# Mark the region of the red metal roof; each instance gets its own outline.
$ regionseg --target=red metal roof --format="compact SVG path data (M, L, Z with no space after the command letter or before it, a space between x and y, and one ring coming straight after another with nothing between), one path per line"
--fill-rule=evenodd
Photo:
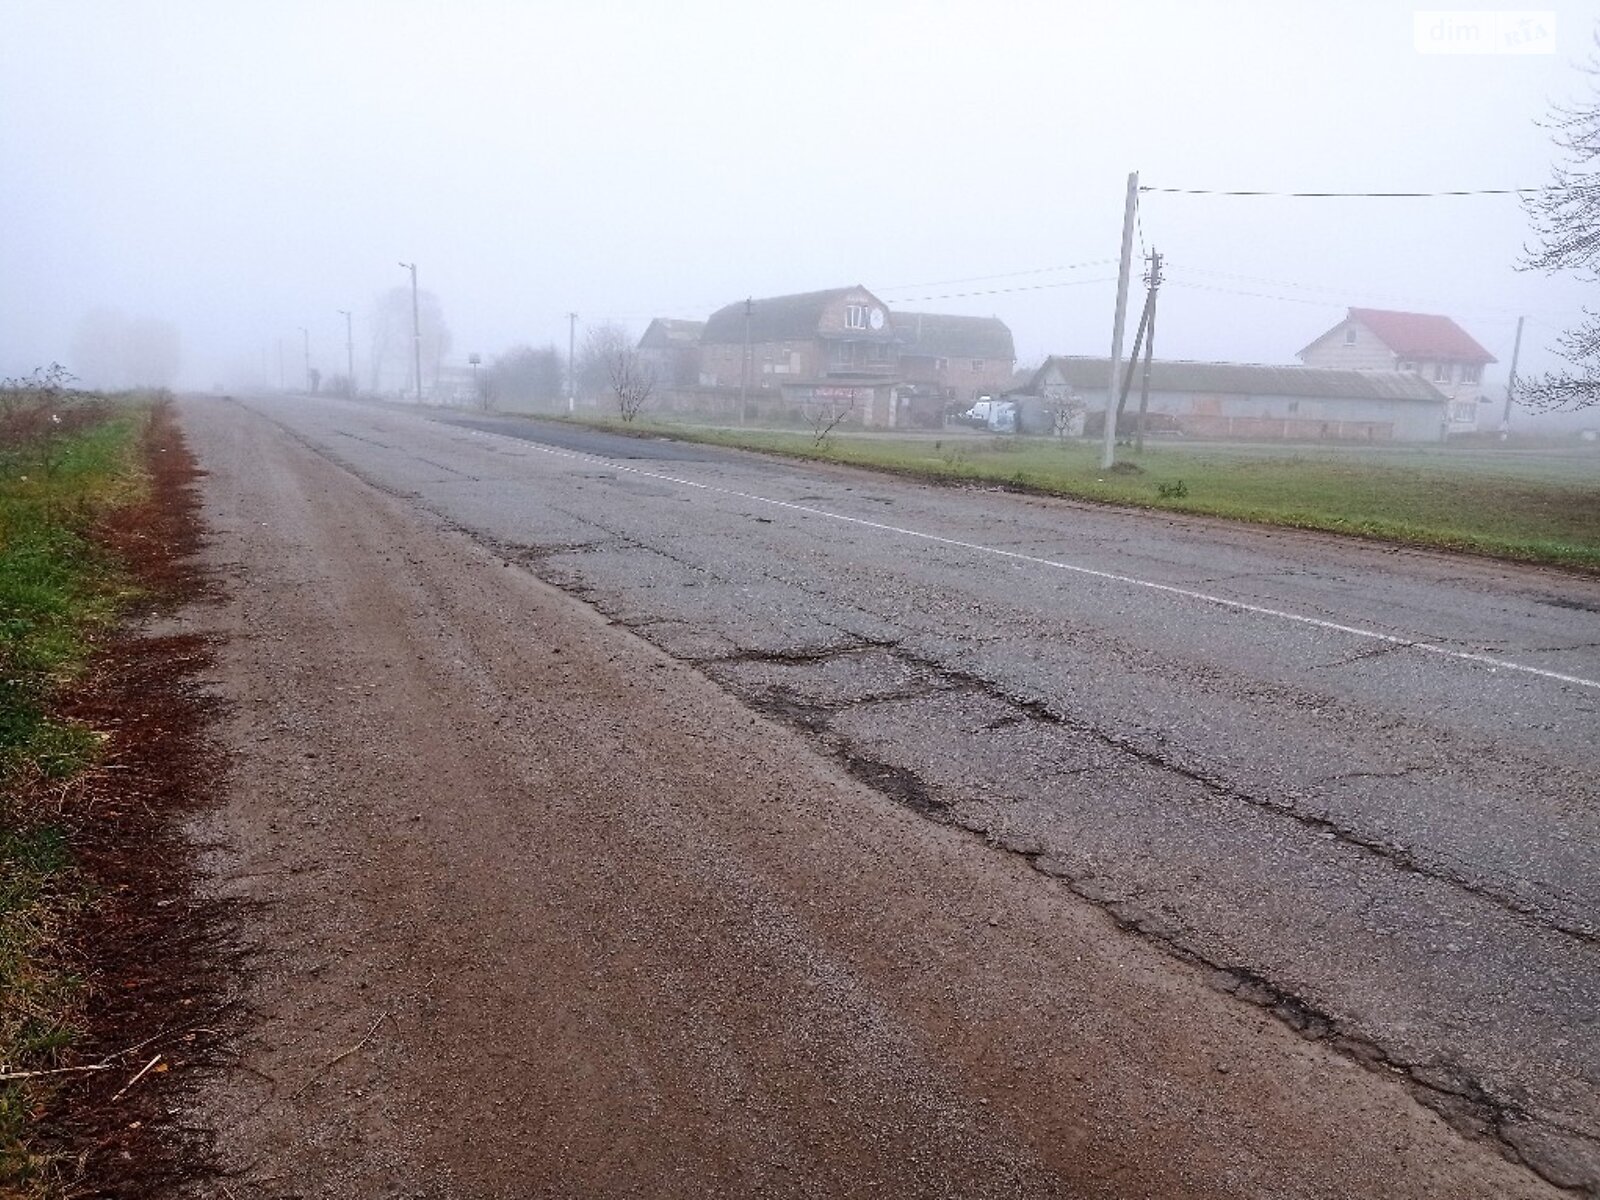
M1351 307L1347 319L1363 324L1398 356L1417 359L1459 361L1481 364L1495 363L1496 359L1450 318L1439 315Z

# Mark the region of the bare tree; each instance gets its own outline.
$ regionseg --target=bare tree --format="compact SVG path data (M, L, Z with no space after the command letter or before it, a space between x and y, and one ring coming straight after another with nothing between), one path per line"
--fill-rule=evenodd
M576 357L574 378L577 392L582 397L599 398L611 392L611 363L618 356L633 349L634 343L629 331L621 325L611 322L601 322L587 328Z
M848 418L854 409L855 402L853 392L850 399L842 403L834 399L814 399L806 403L804 410L807 421L814 435L813 447L820 447L829 441L834 430Z
M1527 251L1522 268L1554 274L1574 271L1591 282L1600 281L1600 56L1592 55L1584 70L1589 95L1582 101L1555 108L1546 124L1562 157L1553 170L1552 186L1523 200L1540 245ZM1583 320L1560 335L1556 348L1569 367L1521 382L1517 390L1518 399L1537 410L1580 409L1600 403L1600 313L1585 307Z
M607 358L608 381L622 419L625 423L633 421L655 390L656 378L654 369L643 362L637 349L629 345L611 350Z

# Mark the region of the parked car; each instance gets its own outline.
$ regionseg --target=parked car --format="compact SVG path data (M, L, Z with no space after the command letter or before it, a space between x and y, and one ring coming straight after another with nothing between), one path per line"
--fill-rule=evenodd
M992 411L997 403L990 396L984 395L977 398L971 408L957 415L956 420L961 423L980 428L988 428Z
M957 417L960 422L995 432L1013 432L1016 427L1017 410L1014 403L1007 401L997 401L987 397L982 397L971 408Z

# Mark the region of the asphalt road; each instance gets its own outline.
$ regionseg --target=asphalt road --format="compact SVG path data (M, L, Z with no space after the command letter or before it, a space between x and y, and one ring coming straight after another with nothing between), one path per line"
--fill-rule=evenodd
M922 486L856 472L537 423L316 401L260 399L247 402L322 455L447 520L814 739L855 774L929 819L970 831L1000 855L1023 856L1045 887L1067 887L1178 957L1212 970L1216 986L1393 1077L1468 1134L1494 1140L1553 1182L1600 1194L1600 584L1558 573L1332 539L973 490Z

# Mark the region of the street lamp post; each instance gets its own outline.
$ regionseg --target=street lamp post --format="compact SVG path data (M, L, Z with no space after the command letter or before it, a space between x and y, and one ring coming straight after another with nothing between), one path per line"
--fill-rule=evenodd
M417 268L415 263L399 262L401 267L410 271L412 288L413 313L414 361L415 395L417 403L422 404L421 342L417 276Z
M353 337L352 314L349 310L336 310L340 315L344 316L347 328L347 363L346 392L348 397L353 398L356 392L353 364Z
M309 330L305 327L299 327L303 335L304 349L304 376L305 388L308 393L313 390L311 380L311 368L309 344Z
M570 416L575 410L575 327L578 314L570 311L567 315L569 322L569 352L567 362L567 410Z

